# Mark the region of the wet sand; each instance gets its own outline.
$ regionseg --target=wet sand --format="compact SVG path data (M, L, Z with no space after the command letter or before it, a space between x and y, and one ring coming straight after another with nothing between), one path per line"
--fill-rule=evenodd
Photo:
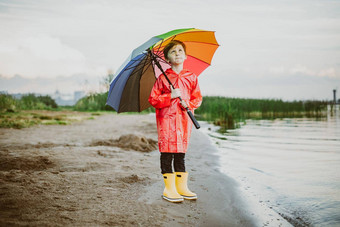
M252 212L244 202L235 181L218 172L218 159L214 148L207 137L198 130L194 129L186 159L187 170L190 174L189 188L198 194L198 201L185 201L179 204L170 203L160 198L164 186L159 167L159 154L156 143L157 135L155 117L150 115L128 115L106 114L94 119L68 125L44 125L21 129L0 129L0 226L160 226L254 226L256 222Z

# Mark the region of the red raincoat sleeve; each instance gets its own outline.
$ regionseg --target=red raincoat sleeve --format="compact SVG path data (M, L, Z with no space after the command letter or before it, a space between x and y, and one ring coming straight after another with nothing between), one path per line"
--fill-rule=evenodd
M149 102L153 107L158 109L170 106L171 102L171 93L169 92L164 92L162 80L161 81L160 76L156 81L153 87L148 100Z
M190 97L190 102L189 100L188 105L189 109L193 110L196 109L201 105L202 101L202 97L200 89L197 78L197 75L196 78L192 86L191 96Z

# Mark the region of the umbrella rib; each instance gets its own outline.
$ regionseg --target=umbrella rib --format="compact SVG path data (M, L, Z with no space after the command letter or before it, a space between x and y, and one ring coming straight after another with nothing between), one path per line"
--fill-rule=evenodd
M162 57L155 53L154 52L154 56L156 56L157 60L159 60L163 62L164 63L170 64L162 58ZM157 51L157 53L158 53L158 52Z
M158 47L157 53L158 52L159 52L160 49L164 41L164 39L163 39Z
M134 68L138 66L138 63L137 65L131 66L124 69L124 71L126 71ZM136 62L141 60L137 59L139 60L133 60L132 58L131 62ZM145 53L142 54L147 55Z
M147 64L145 62L145 64L143 68L143 70L146 64L147 66L145 69L145 70L142 71L142 74L144 74L150 66L151 65L153 64L151 62Z
M145 63L143 67L143 70L145 68L145 70L142 71L142 74L144 74L150 66L151 65L152 67L153 63L152 65L153 61L151 60L149 61L145 61ZM164 63L165 61L163 59L158 56L159 55L153 54L160 58L160 61L161 59ZM144 67L147 65L148 65L146 68Z
M191 55L188 55L191 57L205 63L209 65L210 67L211 63L205 61Z
M133 70L133 72L130 72L132 73L128 76L130 77L137 73L141 71L141 69L137 70ZM138 66L134 67L137 68L137 67ZM131 69L133 68L132 66Z
M202 41L184 41L187 43L194 43L205 44L217 46L221 46L217 43L214 43Z
M159 51L163 44L165 40L168 40L170 38L166 39L167 38L163 39L161 43L158 45L158 49L157 52L161 52ZM173 35L175 36L171 37L171 41L173 41L177 35Z
M141 69L137 70L133 70L133 72L131 72L130 76L132 76L137 73L138 73L142 70L143 70L143 68L146 64L147 60L146 62L146 59L143 67L141 67ZM136 66L129 67L129 69L131 69L135 68L140 67L140 65L136 65ZM144 60L143 58L142 62ZM144 73L143 71L141 72Z
M174 39L178 36L176 35L170 37L169 38L163 39L162 44L165 40L169 40L170 38L170 41L176 40ZM160 44L159 49L161 46Z

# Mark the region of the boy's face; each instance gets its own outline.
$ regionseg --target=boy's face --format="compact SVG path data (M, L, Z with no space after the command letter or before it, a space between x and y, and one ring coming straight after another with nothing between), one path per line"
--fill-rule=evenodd
M170 63L172 65L178 65L183 64L184 60L187 58L183 47L181 47L183 46L178 44L178 45L173 46L169 51L167 55L167 59Z

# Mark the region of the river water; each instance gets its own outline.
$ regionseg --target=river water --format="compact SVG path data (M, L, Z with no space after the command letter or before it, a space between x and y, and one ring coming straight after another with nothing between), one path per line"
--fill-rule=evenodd
M240 128L223 132L218 132L218 127L202 122L202 130L208 134L218 149L222 172L238 181L242 190L259 203L266 206L283 217L295 226L340 226L340 110L329 112L327 118L318 119L310 118L302 118L270 120L248 120Z

